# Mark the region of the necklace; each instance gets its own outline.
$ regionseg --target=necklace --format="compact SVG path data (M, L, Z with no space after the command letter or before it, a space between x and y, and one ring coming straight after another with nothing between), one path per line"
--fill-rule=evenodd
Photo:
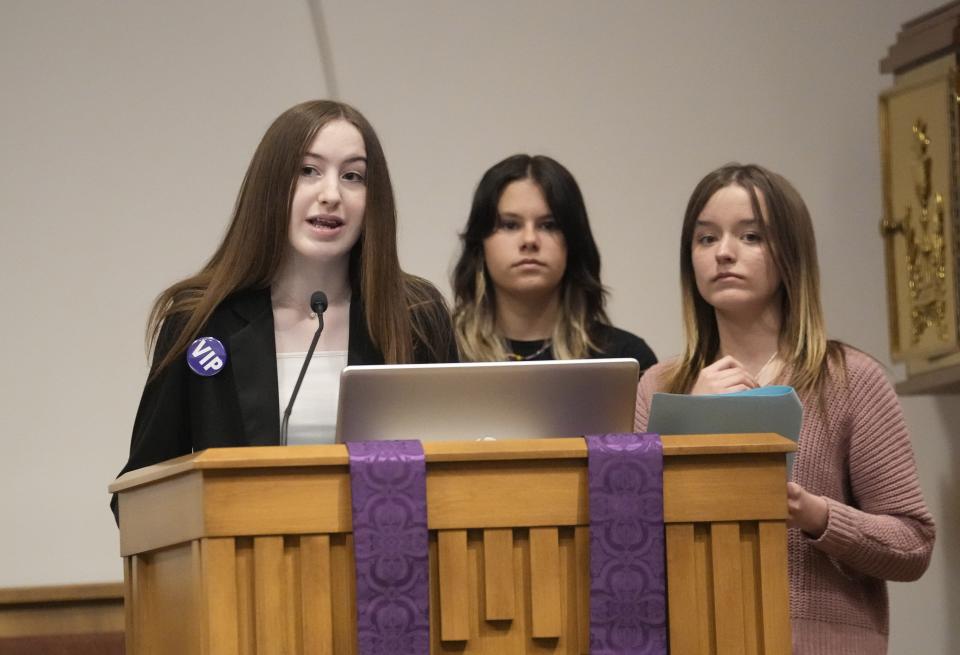
M531 354L525 356L510 352L507 353L507 359L510 361L528 361L534 359L545 352L552 344L551 339L546 339L541 347Z
M762 380L762 375L771 364L774 363L775 359L779 353L778 351L774 351L770 358L763 364L754 376L759 384L763 386L768 383L772 382L779 370L775 370L768 380Z

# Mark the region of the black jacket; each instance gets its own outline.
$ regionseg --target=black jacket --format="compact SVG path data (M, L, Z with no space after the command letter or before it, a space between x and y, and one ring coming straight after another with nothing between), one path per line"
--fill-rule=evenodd
M193 373L182 356L146 384L134 422L129 458L120 474L206 448L279 444L280 418L273 315L269 288L239 292L227 298L215 311L199 336L216 338L223 343L228 357L224 367L215 376L203 377ZM372 342L367 330L362 301L355 294L350 304L348 365L382 365L385 359ZM165 353L177 335L177 321L168 320L161 329L155 353ZM415 361L420 364L436 361L422 343L415 345ZM455 339L450 326L448 354L445 361L457 362ZM116 517L117 505L115 496L110 504ZM437 303L444 303L438 292Z

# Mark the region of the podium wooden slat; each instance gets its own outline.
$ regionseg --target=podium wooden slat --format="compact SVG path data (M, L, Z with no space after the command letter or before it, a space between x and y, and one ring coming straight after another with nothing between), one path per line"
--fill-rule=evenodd
M740 528L741 590L743 597L743 608L744 630L746 637L743 647L743 655L758 655L763 652L762 635L760 628L762 622L759 587L760 582L759 542L758 524L753 522L742 522Z
M206 655L235 655L239 650L236 555L234 539L228 538L201 539L200 546L200 556L202 564L199 573L202 587L200 612L203 631L203 645L202 652Z
M742 655L745 649L741 561L740 556L740 529L737 523L718 522L713 524L711 530L711 550L715 603L717 650L718 655Z
M283 541L283 551L282 555L284 572L285 591L282 595L282 605L285 618L283 622L286 633L284 643L289 653L303 653L302 636L304 621L302 610L301 563L301 555L303 551L299 548L301 537L291 537Z
M513 619L515 610L513 584L514 579L513 560L513 533L511 529L488 529L483 531L484 588L485 596L485 617L487 621Z
M589 528L583 526L579 526L574 529L575 558L577 635L580 647L578 652L585 655L589 652L590 626L590 540Z
M347 452L344 446L309 446L294 448L264 447L209 450L125 475L111 487L120 493L121 543L129 601L127 651L254 655L277 652L351 655L357 652L354 565ZM425 443L430 540L431 652L484 653L589 653L589 547L586 448L581 438L530 441ZM786 565L785 454L795 446L776 435L663 436L669 639L674 654L738 652L764 654L790 652Z
M133 613L140 608L141 603L136 602L135 588L137 577L136 556L123 557L124 583L124 642L125 652L130 653L136 652L136 628L138 620Z
M783 521L761 521L759 526L760 565L763 637L764 653L772 654L789 652L791 644L789 610L788 606L776 600L788 595L786 526Z
M303 624L315 626L315 629L305 630L303 634L303 651L305 655L333 655L333 628L331 590L330 542L329 535L310 535L301 538L301 587Z
M240 655L252 655L256 652L255 633L255 603L254 560L253 539L244 537L235 539L237 586L238 639Z
M286 573L285 568L282 536L254 537L254 548L255 628L257 653L289 652L287 645L287 630L284 622L285 612Z
M559 541L557 528L530 528L530 565L532 620L532 630L531 635L535 638L559 638L561 634L561 606L559 552Z
M696 569L694 537L694 525L690 523L668 524L665 528L665 539L667 555L667 569L674 574L668 577L667 585L669 614L673 616L696 617L698 612L696 582ZM694 655L699 653L699 631L695 629L670 631L670 654L675 655Z
M438 544L441 639L445 641L466 641L469 637L468 600L467 596L468 582L467 559L467 533L463 530L442 530L437 533Z
M695 613L684 618L695 624L697 630L699 645L698 652L710 655L716 655L715 606L712 561L710 549L710 524L706 523L694 524L694 563L695 575L694 582L697 592L697 605Z

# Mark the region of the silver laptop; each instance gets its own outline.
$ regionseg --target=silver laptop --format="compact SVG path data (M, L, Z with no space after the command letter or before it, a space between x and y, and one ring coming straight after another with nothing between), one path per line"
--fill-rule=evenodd
M371 440L417 439L423 441L564 437L632 431L639 371L637 360L616 359L375 366L348 366L341 373L336 442Z

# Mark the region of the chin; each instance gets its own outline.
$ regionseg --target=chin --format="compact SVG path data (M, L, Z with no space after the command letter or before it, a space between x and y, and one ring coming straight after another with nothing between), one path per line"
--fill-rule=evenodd
M521 284L508 287L508 291L514 294L521 295L536 295L538 296L550 293L556 290L558 286L544 283L545 284Z
M349 256L350 248L345 247L341 244L323 243L325 244L315 244L296 246L293 249L300 258L310 261L323 262L327 262L337 260L341 258Z
M726 296L712 299L707 301L716 311L722 312L733 313L747 311L755 311L759 308L763 307L764 303L756 298L751 296L747 297L743 296L737 297Z

